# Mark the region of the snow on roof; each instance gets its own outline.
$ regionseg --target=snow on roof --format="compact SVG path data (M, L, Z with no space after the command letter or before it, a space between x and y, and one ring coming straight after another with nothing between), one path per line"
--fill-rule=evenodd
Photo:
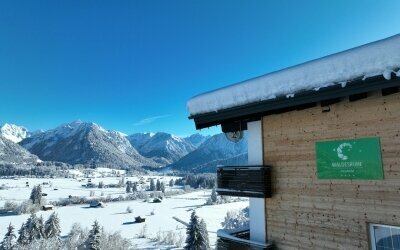
M346 83L357 78L366 78L379 75L383 75L386 79L390 79L392 71L400 78L400 34L381 40L358 47L292 67L258 77L233 85L202 94L194 97L188 101L187 106L190 115L197 115L210 112L216 112L220 110L271 99L282 96L289 98L300 92L308 90L315 90L337 84L341 84L344 87Z

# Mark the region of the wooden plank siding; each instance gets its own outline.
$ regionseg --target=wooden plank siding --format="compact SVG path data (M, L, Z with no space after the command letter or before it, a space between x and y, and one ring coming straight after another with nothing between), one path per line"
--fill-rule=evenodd
M277 249L369 249L369 242L368 223L380 223L400 226L400 93L384 96L379 93L373 93L368 98L352 102L345 100L330 106L330 112L323 113L320 106L307 109L263 117L263 138L264 164L272 166L272 179L273 197L266 200L267 233L269 241L275 242ZM364 137L380 137L384 172L384 180L318 180L316 170L315 142L340 139L359 138Z

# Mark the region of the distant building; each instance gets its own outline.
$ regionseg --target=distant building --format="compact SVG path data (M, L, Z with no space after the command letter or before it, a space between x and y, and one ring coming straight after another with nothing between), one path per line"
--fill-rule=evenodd
M51 205L43 205L42 208L43 211L53 210L54 207Z
M97 208L104 207L104 203L102 202L96 201L98 200L94 200L90 202L90 207L95 208Z

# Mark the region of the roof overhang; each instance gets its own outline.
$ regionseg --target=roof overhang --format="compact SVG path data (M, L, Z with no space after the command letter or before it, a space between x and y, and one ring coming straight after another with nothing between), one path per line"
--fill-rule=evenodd
M190 116L189 119L193 119L195 123L196 129L201 129L222 124L223 132L235 131L239 127L245 130L247 122L259 120L264 116L282 113L294 110L299 110L317 105L325 106L339 101L343 98L349 97L350 101L359 99L368 93L382 90L386 93L391 93L399 91L400 83L400 77L397 77L393 72L390 80L386 80L383 76L377 76L364 79L359 79L348 82L344 87L339 84L319 89L318 91L314 90L301 92L290 98L285 96L277 98L243 105L212 112Z

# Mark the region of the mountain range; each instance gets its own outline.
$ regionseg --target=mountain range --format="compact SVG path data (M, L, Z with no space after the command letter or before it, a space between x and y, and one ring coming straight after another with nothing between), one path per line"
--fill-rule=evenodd
M133 146L139 151L139 153L148 158L150 158L155 162L163 166L171 164L177 161L184 156L196 149L196 146L192 144L189 140L175 136L174 135L162 132L156 133L149 133L143 134L139 133L128 136L128 139Z
M214 172L217 165L243 165L247 163L247 134L245 134L244 138L236 144L226 139L225 134L218 134L207 139L204 143L200 144L198 148L184 156L178 161L168 166L171 169L183 171L200 172Z
M243 164L247 162L247 136L240 143L233 143L227 140L223 134L219 134L212 136L204 136L200 134L196 134L186 137L179 137L165 132L149 133L136 133L129 136L120 132L105 129L95 123L89 122L76 121L71 123L63 124L50 130L31 133L26 128L10 124L5 124L0 127L0 164L9 163L19 163L32 164L38 161L54 161L67 163L72 165L79 164L108 165L112 167L141 169L142 168L163 169L192 172L214 172L217 165L232 164Z
M8 139L2 135L0 135L0 164L34 164L38 162L39 161L38 157L32 154L24 148L16 143Z

